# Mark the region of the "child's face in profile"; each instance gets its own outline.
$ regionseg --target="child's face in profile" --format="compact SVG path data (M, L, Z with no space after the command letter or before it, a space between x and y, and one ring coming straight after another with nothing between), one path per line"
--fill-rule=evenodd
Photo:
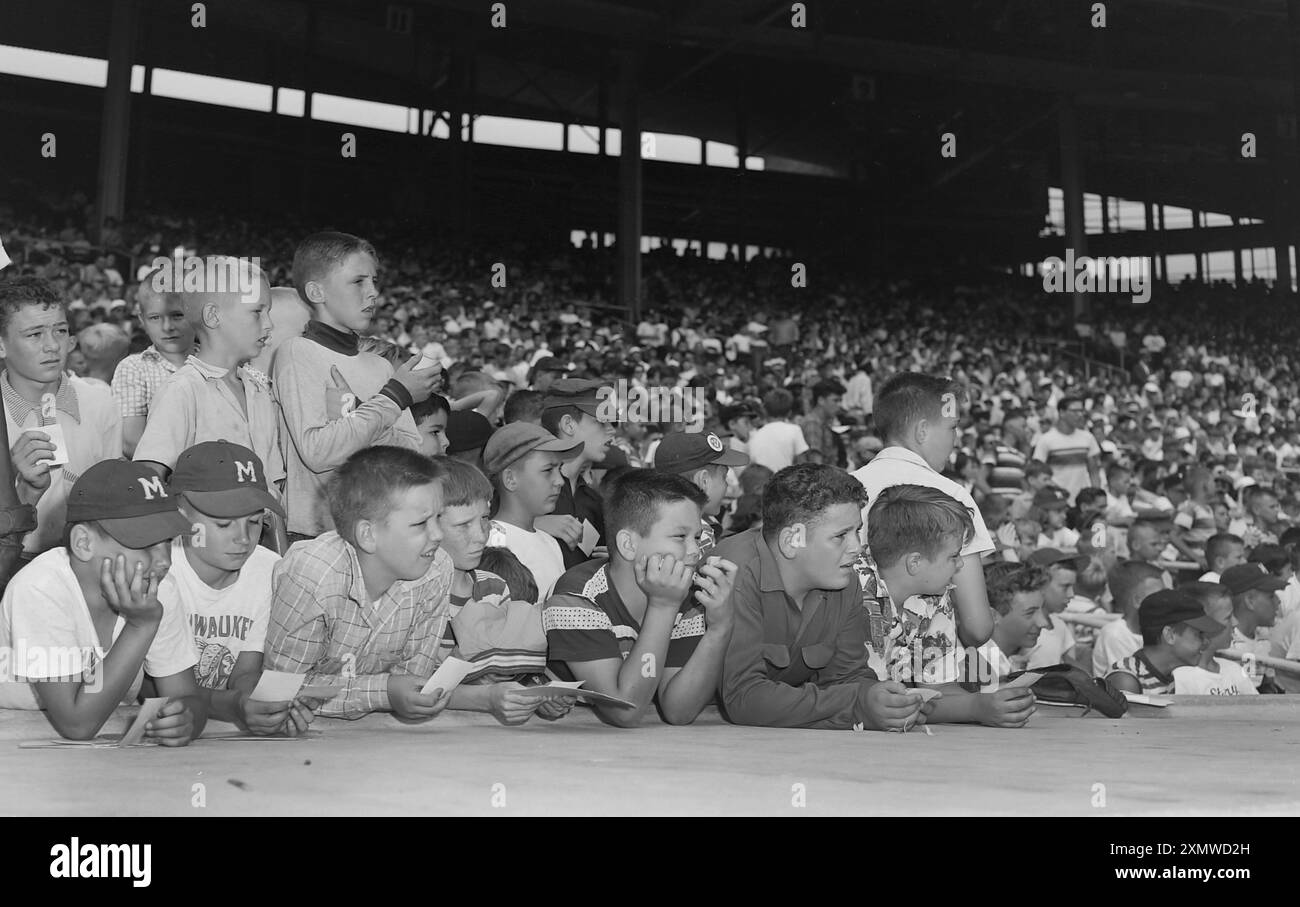
M445 432L447 424L448 416L446 412L439 410L423 419L417 427L421 440L420 452L428 456L433 457L443 455L448 445L448 440Z
M714 464L706 467L707 479L707 487L704 489L707 497L707 501L703 511L704 515L714 517L720 513L727 486L729 467Z
M1187 625L1178 625L1174 627L1167 627L1162 633L1162 638L1172 649L1175 659L1182 664L1189 665L1196 664L1211 641L1203 632Z
M671 555L693 569L699 565L700 553L698 541L701 529L701 512L699 507L689 500L659 504L656 519L645 536L633 532L636 543L636 555L638 559L659 554Z
M378 298L377 283L377 262L366 252L353 252L320 280L315 281L324 297L320 307L322 320L337 328L363 333L369 328Z
M856 566L862 550L860 535L862 526L861 509L849 503L831 505L810 525L796 524L795 530L802 526L802 532L791 536L790 542L801 572L811 581L814 588L829 590L843 589L858 581Z
M399 580L416 580L425 575L431 567L443 537L439 519L442 509L441 491L437 481L411 487L391 495L389 514L374 524L375 557Z
M489 527L489 501L480 501L469 504L446 508L438 520L443 534L442 544L452 559L455 569L465 571L478 569L487 542Z
M1043 629L1050 626L1044 606L1044 598L1042 590L1033 592L1018 592L1013 596L1007 615L997 615L997 622L1005 627L1003 632L1006 638L1017 640L1017 649L1005 653L1011 655L1034 648Z
M940 594L946 590L962 567L961 543L962 539L956 535L950 535L941 542L933 556L929 558L922 554L919 561L920 566L915 575L923 593L928 594Z
M1049 567L1050 581L1043 591L1044 607L1048 614L1060 613L1074 596L1074 585L1076 578L1076 571L1067 566L1057 564Z
M270 338L273 326L270 313L271 293L269 284L263 276L258 282L253 296L245 297L230 293L223 297L220 331L241 361L250 360L259 356Z
M513 475L515 484L512 493L519 498L526 511L536 516L548 514L554 510L564 479L561 469L563 459L557 454L534 451L507 468Z
M1054 508L1046 511L1045 523L1049 530L1056 530L1065 526L1066 520L1066 514L1064 510L1059 508Z

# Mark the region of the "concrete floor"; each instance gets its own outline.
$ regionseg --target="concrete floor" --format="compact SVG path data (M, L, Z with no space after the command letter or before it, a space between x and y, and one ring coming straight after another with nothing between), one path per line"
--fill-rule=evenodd
M425 725L405 725L384 714L353 722L318 720L319 739L263 743L202 740L185 749L19 750L17 742L53 736L41 713L0 712L0 813L22 815L556 815L655 814L896 815L1075 814L1079 815L1300 814L1300 696L1233 701L1196 696L1163 711L1142 708L1119 720L1071 717L1043 708L1025 730L1009 731L972 726L935 726L933 736L727 727L711 709L693 727L675 728L655 723L632 731L604 727L584 708L553 725L536 720L520 728L503 728L486 716L450 712ZM126 712L106 730L123 730ZM228 734L232 727L214 722L210 729ZM206 806L192 805L201 791Z

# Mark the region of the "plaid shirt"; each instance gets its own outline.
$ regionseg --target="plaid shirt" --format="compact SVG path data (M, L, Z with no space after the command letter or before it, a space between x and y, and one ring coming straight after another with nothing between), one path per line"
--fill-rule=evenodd
M112 382L112 392L122 417L147 416L152 399L163 384L178 370L178 366L163 357L154 346L150 346L140 353L128 356L117 365Z
M416 581L398 581L375 603L369 601L356 551L334 531L294 545L276 567L273 575L271 612L265 647L267 669L309 674L305 683L339 684L344 689L317 711L319 715L351 719L391 708L387 690L389 674L430 677L438 662L438 650L449 616L449 597L453 572L450 556L440 548L428 573Z

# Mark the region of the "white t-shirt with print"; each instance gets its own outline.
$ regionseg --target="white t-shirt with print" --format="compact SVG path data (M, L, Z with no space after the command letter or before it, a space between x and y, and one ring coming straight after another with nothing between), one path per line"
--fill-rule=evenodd
M1219 673L1213 673L1198 666L1183 666L1173 669L1174 695L1259 695L1258 690L1239 664L1235 662L1216 657L1214 660L1218 666Z
M531 573L538 588L539 597L533 604L540 604L550 597L556 583L565 571L563 555L559 545L555 538L539 530L530 531L500 520L492 520L488 541L489 546L508 548Z
M182 542L178 537L172 545L172 567L159 588L159 598L165 608L174 608L180 613L193 641L196 656L195 675L200 686L218 690L225 689L241 652L262 652L268 623L271 599L271 575L280 555L260 545L256 546L234 582L224 589L213 589L195 573Z
M82 676L88 683L105 656L79 582L73 573L66 548L60 547L42 553L13 577L0 600L0 646L9 647L10 659L0 659L0 708L40 709L29 682ZM165 677L190 669L196 662L193 645L177 608L164 605L161 621L142 663L122 702L130 705L138 697L145 671L153 677ZM125 619L118 617L111 636L116 640L126 625Z

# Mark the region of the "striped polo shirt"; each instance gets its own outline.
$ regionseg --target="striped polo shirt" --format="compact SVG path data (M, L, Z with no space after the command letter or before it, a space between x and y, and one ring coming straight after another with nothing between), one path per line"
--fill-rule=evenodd
M547 638L551 670L563 680L574 680L567 663L627 658L637 639L642 626L629 612L609 578L607 561L599 559L585 562L565 573L545 603L542 619ZM689 592L675 618L666 655L666 668L680 668L686 664L706 630L703 609Z
M1160 673L1149 661L1140 649L1139 651L1114 664L1107 673L1106 680L1117 674L1128 674L1134 676L1138 681L1143 694L1156 695L1173 693L1174 681L1172 676Z
M1088 486L1090 481L1087 465L1089 457L1099 456L1100 448L1096 439L1090 432L1079 429L1067 435L1053 427L1041 436L1034 446L1033 458L1044 462L1053 470L1053 482L1067 491L1072 502L1080 490Z
M992 467L989 482L993 493L1008 496L1013 496L1026 489L1026 480L1025 469L1028 457L1013 448L1000 444L995 447L994 456L989 463Z

